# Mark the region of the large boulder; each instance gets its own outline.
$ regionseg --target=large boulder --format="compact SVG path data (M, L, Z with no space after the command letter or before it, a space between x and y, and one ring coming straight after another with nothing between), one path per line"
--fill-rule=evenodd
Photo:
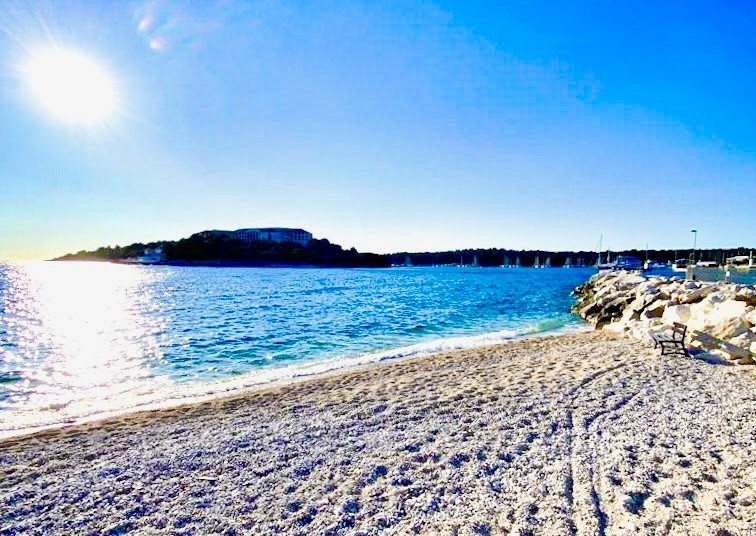
M640 285L646 282L645 276L638 275L634 273L624 273L616 279L615 286L619 289L624 290L637 288Z
M706 329L706 332L714 337L728 341L750 332L750 327L741 317L735 317L726 319Z
M715 285L705 285L697 288L687 290L679 295L679 302L682 304L687 304L699 302L704 298L713 293L719 288Z
M719 293L715 293L698 303L690 306L691 315L687 322L688 328L703 331L711 333L711 328L735 318L741 318L745 315L747 311L745 303L732 299L722 301Z
M691 315L690 307L687 305L668 305L665 309L662 316L662 320L666 325L671 325L675 322L686 324Z
M640 294L629 304L628 308L637 313L641 313L645 308L656 300L655 296L651 294Z
M749 350L752 344L756 343L756 334L750 330L746 330L740 334L730 339L729 343L742 349Z
M673 295L675 295L680 288L679 282L669 280L671 281L666 284L664 284L658 287L659 293L663 299L671 299Z
M647 341L651 333L657 331L658 328L662 326L661 318L649 318L647 319L642 319L639 321L628 324L627 331L633 338L643 341Z
M711 324L715 324L734 318L744 317L747 311L746 305L744 302L735 300L729 300L716 305L710 312L708 316L708 322Z
M738 288L735 295L735 300L741 301L750 306L756 306L756 289L752 286L743 286Z
M636 289L636 295L649 294L654 295L659 293L659 286L658 282L649 280L638 285Z
M667 305L666 301L662 299L656 299L647 306L642 314L647 318L661 318Z

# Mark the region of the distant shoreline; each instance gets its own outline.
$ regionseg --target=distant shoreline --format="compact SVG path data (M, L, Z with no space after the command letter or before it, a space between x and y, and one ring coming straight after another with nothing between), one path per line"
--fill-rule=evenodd
M58 258L48 259L49 262L96 262L135 266L163 266L186 267L208 267L231 268L256 267L265 268L386 268L386 266L367 266L340 264L285 263L281 262L266 262L242 261L220 260L203 260L199 261L183 260L178 260L158 262L131 262L119 259L106 259L94 257L92 258Z

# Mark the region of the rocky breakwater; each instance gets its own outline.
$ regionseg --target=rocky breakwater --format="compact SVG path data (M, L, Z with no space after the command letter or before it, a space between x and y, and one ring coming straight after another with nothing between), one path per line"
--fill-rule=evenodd
M597 274L584 284L576 288L573 294L578 298L572 310L598 328L627 334L639 340L650 340L650 334L668 329L675 321L687 325L690 339L686 338L686 343L694 347L704 347L713 354L738 364L754 364L756 360L756 286L718 282L685 281L678 277L647 277L634 273L618 271ZM711 347L711 341L717 341L716 347Z

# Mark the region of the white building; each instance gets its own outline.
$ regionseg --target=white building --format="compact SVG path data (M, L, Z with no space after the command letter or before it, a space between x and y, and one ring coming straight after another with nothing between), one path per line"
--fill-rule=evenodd
M232 233L234 237L248 243L256 241L288 242L292 242L307 246L312 239L312 234L302 229L278 228L247 228L235 230Z

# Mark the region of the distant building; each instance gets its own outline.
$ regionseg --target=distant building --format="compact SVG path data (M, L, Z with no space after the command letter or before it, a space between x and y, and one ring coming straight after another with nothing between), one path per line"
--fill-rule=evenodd
M279 242L292 242L307 246L312 239L312 234L302 229L280 228L245 228L233 231L217 230L203 231L198 234L204 238L217 237L224 237L235 238L249 244L256 241Z
M247 228L245 229L239 229L233 232L234 237L248 243L256 241L283 242L292 242L307 246L312 239L312 234L302 229L278 228Z
M235 234L231 231L221 230L205 230L195 234L202 237L206 239L211 238L233 238Z
M157 264L165 261L165 256L164 251L162 245L154 248L147 248L143 250L143 255L137 257L136 259L138 263L147 264Z

